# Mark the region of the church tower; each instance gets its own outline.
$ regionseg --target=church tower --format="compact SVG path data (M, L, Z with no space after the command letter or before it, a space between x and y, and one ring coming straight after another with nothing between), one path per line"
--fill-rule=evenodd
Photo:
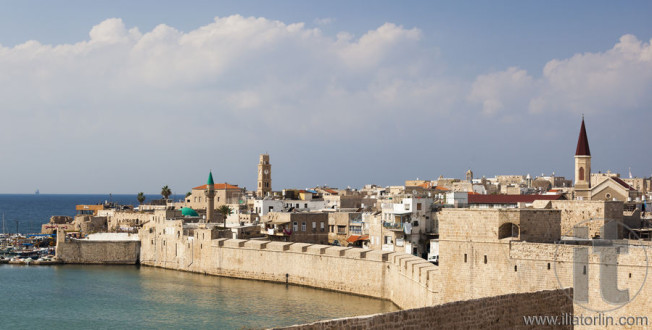
M575 155L575 194L576 198L586 199L590 199L590 190L591 186L590 182L591 178L591 157L589 145L585 127L584 118L582 118L582 122Z
M470 168L466 173L466 181L472 182L473 178L473 173Z
M268 193L272 191L271 183L271 165L269 161L269 154L261 154L258 166L257 194L258 197L265 197Z
M215 188L214 181L212 175L212 170L209 175L206 187L205 194L207 203L206 214L206 222L209 223L214 221L214 211L215 213L214 207L215 199L214 201L215 193Z

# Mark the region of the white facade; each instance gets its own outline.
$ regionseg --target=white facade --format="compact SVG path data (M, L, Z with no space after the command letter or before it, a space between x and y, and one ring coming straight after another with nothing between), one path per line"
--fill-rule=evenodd
M285 212L291 209L299 211L316 211L323 210L328 208L328 202L321 200L282 200L264 199L254 200L254 213L258 214L261 217L270 212Z
M444 204L449 205L456 207L467 207L468 203L468 193L466 192L448 192L444 194Z

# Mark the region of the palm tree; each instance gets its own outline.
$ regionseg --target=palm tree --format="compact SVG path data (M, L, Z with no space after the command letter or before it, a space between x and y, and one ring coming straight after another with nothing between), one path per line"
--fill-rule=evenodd
M171 194L172 196L172 192L170 188L166 185L163 188L162 186L161 194L164 198L166 201Z
M225 204L226 205L223 205L218 208L218 212L222 214L224 221L225 224L226 222L226 218L233 213L233 211L231 207Z
M137 196L137 199L140 205L141 204L146 200L146 197L144 193L143 192L139 192Z

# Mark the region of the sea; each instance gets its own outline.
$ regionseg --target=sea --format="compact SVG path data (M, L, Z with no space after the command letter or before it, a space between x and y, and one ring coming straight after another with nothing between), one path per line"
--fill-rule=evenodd
M125 205L138 205L137 195L121 194L11 194L0 194L0 216L4 216L4 228L6 233L39 233L41 229L41 225L47 223L51 217L56 215L73 216L76 214L75 206L78 204L95 204L107 202L113 202ZM146 195L146 201L149 201L162 198L161 195ZM169 197L175 200L181 200L183 195L173 195Z
M256 329L314 322L320 320L388 312L398 310L392 302L313 288L260 281L235 279L141 266L75 265L29 266L0 264L0 329L44 328L58 329ZM75 204L92 204L107 201L137 205L136 195L42 195L0 195L0 212L5 215L5 232L31 233L40 231L40 226L53 215L75 215ZM152 194L147 200L161 198Z

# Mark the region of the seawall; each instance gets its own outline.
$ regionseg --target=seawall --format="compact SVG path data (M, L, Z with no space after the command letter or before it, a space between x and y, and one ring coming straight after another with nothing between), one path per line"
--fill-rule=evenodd
M57 258L64 263L83 264L137 264L139 261L141 241L92 241L80 239L61 239L57 241L56 252Z
M537 328L573 329L570 319L564 317L573 314L573 302L567 297L572 295L572 289L511 294L493 297L447 303L446 304L372 315L328 320L306 324L292 326L278 329L293 330L352 329L426 329L430 328L445 329L478 329L482 328L503 329L522 329ZM557 316L558 325L546 325L527 324L524 318L529 316Z
M221 239L211 239L210 230L197 229L192 236L182 236L172 228L159 233L155 231L141 233L142 240L140 262L145 265L215 275L296 284L390 300L403 309L434 305L439 303L439 293L438 268L423 259L406 254L313 244L276 242L253 240Z

